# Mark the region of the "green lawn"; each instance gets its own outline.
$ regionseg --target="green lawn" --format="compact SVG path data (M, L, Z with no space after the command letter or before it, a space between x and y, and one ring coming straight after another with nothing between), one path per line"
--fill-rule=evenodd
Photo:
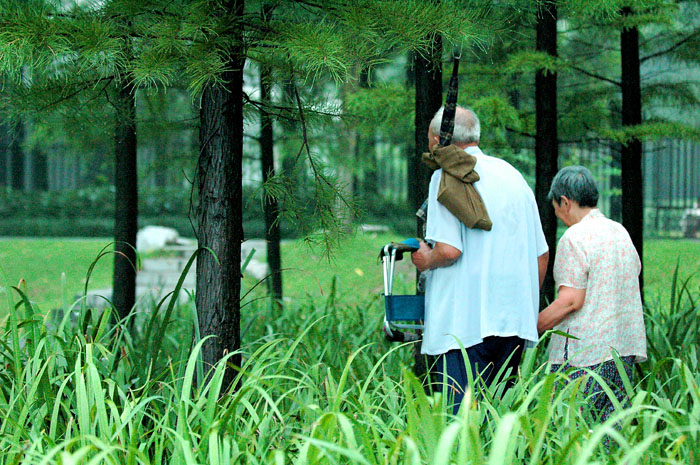
M696 296L700 291L700 240L680 239L677 240L645 240L644 247L644 267L645 295L646 303L654 307L658 307L657 302L661 302L661 307L668 308L671 286L674 271L678 265L679 282L690 278L689 286Z
M302 298L309 296L313 298L330 296L335 277L335 289L337 300L349 304L366 300L367 295L379 295L383 290L383 282L382 267L378 257L382 247L390 241L404 239L390 233L368 233L358 232L341 240L338 249L330 258L325 256L320 247L312 247L301 241L297 241L283 245L282 254L283 267L289 269L283 273L283 281L285 296L295 298ZM396 263L394 293L406 293L414 289L415 271L408 258Z
M382 268L378 258L379 249L389 241L403 239L391 233L358 233L341 239L339 248L330 259L324 256L319 247L311 247L300 241L283 244L284 288L285 296L297 299L325 299L331 295L334 277L336 299L346 304L352 304L366 300L367 296L381 294L383 285ZM62 302L62 273L66 273L66 295L70 299L81 292L88 268L103 247L109 243L109 239L8 239L0 239L0 269L5 273L8 285L15 285L23 278L27 283L29 295L44 310L60 306ZM690 281L695 291L700 290L700 242L696 240L650 240L645 240L645 266L644 271L647 302L653 303L659 300L664 304L668 301L672 276L678 262L680 269L679 276L683 279L695 274L696 278ZM408 259L397 263L394 292L411 294L415 275ZM90 288L111 287L112 256L108 255L101 259L92 274ZM255 283L248 278L243 286L249 288ZM0 304L4 314L6 305Z
M63 293L62 286L62 274L65 273L66 293L69 303L73 302L75 296L81 293L85 285L86 275L90 265L96 258L103 247L110 243L112 239L79 239L51 238L31 239L3 238L0 242L0 288L5 288L5 284L16 287L21 279L25 280L30 298L36 302L41 310L45 311L62 306ZM90 287L94 289L111 287L112 266L113 260L112 255L106 255L98 262L90 278ZM6 296L0 302L0 313L6 313Z
M337 291L343 302L356 300L355 296L362 297L368 294L379 294L382 290L383 281L381 265L377 258L380 248L389 241L403 239L394 235L386 233L358 233L353 236L341 241L340 252L336 253L330 262L322 257L321 253L298 242L287 244L283 249L283 262L285 267L292 269L284 273L284 287L285 295L291 297L327 295L331 286L333 276L337 276ZM679 269L680 280L693 276L690 282L691 289L700 293L700 240L669 240L647 239L645 243L644 262L645 295L649 304L661 300L665 307L669 298L673 273L678 263ZM398 263L395 284L395 293L412 293L415 271L408 259Z

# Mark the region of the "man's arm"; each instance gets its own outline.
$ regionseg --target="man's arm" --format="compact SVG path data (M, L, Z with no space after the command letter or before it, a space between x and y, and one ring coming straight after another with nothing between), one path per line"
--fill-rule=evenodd
M412 261L416 267L421 272L430 269L451 266L461 255L459 249L445 243L440 242L436 242L435 246L431 249L425 242L421 242L419 250L411 254Z
M551 329L558 325L568 314L581 308L584 303L586 293L586 289L580 289L564 286L560 286L557 299L539 314L537 327L540 334L547 330Z
M545 253L538 257L538 262L539 282L539 286L541 289L545 277L548 266L549 256L549 251L545 252Z

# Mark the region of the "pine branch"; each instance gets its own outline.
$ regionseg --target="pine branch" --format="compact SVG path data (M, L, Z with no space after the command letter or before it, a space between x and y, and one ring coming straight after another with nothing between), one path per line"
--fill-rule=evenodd
M518 130L507 126L504 126L505 130L508 132L519 135L525 137L535 139L537 135Z
M331 183L328 180L318 169L311 155L308 139L306 120L305 120L303 107L296 84L294 84L294 90L295 98L298 106L300 121L302 129L302 145L297 155L296 159L297 163L301 155L305 149L311 168L314 173L314 177L321 180L331 188L335 192L337 192L336 187ZM346 206L351 207L342 195L339 195L340 199Z
M577 43L584 46L590 49L591 55L599 55L601 50L619 53L619 47L613 47L592 42L583 40L583 39L577 37L568 38L568 40L573 43Z
M91 87L95 86L99 83L103 81L107 81L106 85L97 93L100 94L105 91L108 86L113 82L115 76L107 76L88 81L86 82L68 95L63 96L56 100L50 102L42 107L40 110L43 111L47 110L73 98L86 90ZM91 101L95 99L91 99Z
M580 73L593 78L606 82L613 84L619 87L622 85L619 81L616 81L608 78L588 71L572 64L569 64L568 67Z
M688 42L692 40L700 34L700 28L693 33L669 47L665 49L649 55L641 58L639 63L642 63L648 60L661 56L665 55L672 52L681 46Z
M287 115L292 112L292 108L288 106L259 101L251 99L249 95L244 92L243 95L244 102L252 105L259 110L267 111L272 116L274 116L291 121L297 121L296 117ZM358 115L336 113L308 108L306 108L307 112L315 115L329 117L353 117Z

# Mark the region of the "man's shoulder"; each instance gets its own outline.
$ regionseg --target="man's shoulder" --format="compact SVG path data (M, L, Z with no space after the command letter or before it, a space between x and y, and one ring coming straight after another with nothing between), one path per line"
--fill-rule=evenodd
M508 162L504 159L499 157L489 155L482 152L480 153L483 157L484 164L491 168L495 169L504 174L508 174L525 182L525 180L521 172ZM478 164L477 167L478 170Z

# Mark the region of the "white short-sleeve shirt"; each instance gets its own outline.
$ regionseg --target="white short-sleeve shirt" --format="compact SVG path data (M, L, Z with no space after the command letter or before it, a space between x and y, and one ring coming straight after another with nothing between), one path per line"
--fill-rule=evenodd
M538 257L548 251L533 192L519 172L504 160L486 155L477 147L468 147L465 151L478 159L475 168L481 179L474 184L484 202L493 225L492 230L469 229L436 200L442 169L434 171L430 184L428 202L426 240L445 243L462 251L460 258L450 266L429 271L426 285L426 312L421 353L436 355L459 348L459 344L469 347L479 343L487 336L519 336L527 341L527 346L534 346L538 340L537 325L539 298Z

